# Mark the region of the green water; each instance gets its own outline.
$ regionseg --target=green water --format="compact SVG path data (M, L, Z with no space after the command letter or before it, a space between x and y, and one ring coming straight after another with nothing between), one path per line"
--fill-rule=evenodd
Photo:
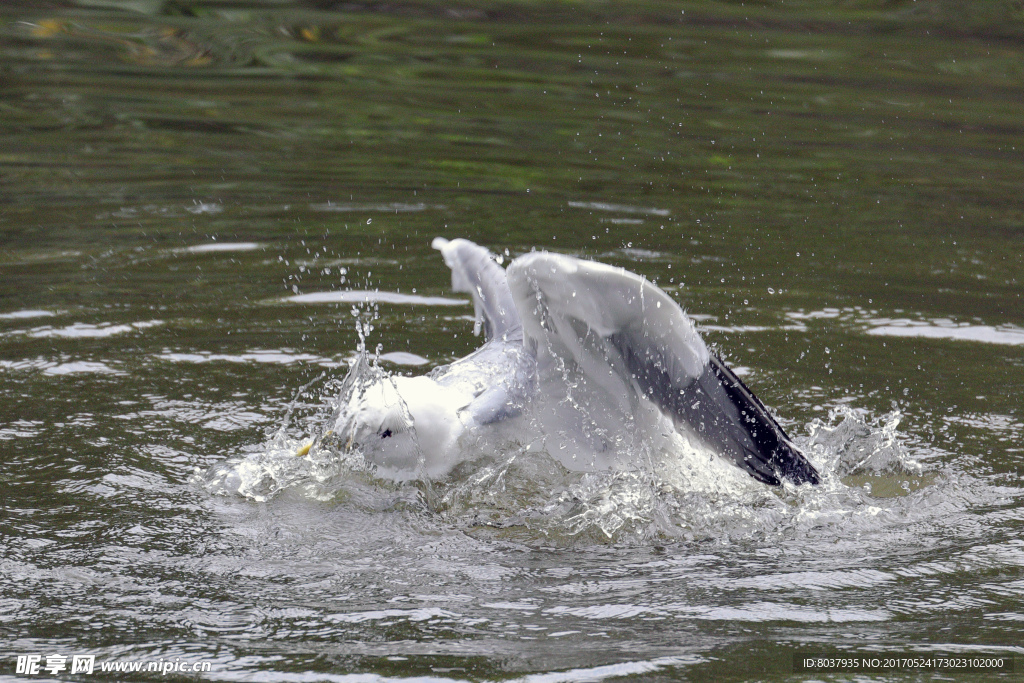
M0 21L0 676L14 676L17 655L94 653L98 660L212 661L211 679L362 680L355 675L490 680L549 673L544 680L788 678L795 652L879 650L1018 655L1024 594L1021 489L1024 372L1023 11L1019 2L893 1L389 3L70 1L2 3ZM510 470L504 498L460 480L400 486L353 474L297 478L263 501L209 490L201 474L231 458L260 457L296 395L303 399L286 427L296 439L310 432L358 343L351 303L296 304L288 296L352 289L459 298L430 240L437 235L472 239L510 257L541 247L621 265L659 283L699 321L705 339L725 357L832 478L826 493L713 500L651 482L557 480L557 488L533 490L530 470ZM424 364L383 364L396 372L418 373L476 349L468 305L383 304L354 311L373 326L366 344ZM565 491L599 523L580 532L558 502ZM481 509L501 523L480 526ZM466 503L438 504L453 491Z

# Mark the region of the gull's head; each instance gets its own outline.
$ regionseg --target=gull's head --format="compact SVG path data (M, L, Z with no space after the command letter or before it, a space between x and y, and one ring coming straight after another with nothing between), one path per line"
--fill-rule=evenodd
M396 377L383 378L354 393L334 430L345 439L347 447L359 451L367 461L374 464L392 478L415 478L422 475L437 476L445 474L456 461L455 443L464 428L458 414L468 401L450 389L440 386L428 377Z
M397 380L402 379L388 377L372 383L352 395L346 409L339 418L335 431L344 437L346 449L359 451L367 461L387 469L415 469L418 456L415 435L415 422L400 392Z
M414 427L414 421L398 389L397 380L402 378L386 378L370 385L353 396L349 406L348 417L350 421L350 440L355 445L363 446L370 445L375 441L382 441L407 432Z

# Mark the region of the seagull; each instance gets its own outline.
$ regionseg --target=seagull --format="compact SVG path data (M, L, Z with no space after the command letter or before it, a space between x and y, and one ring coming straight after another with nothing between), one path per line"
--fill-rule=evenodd
M730 461L758 481L773 486L820 483L819 474L760 401L702 339L681 307L665 292L641 276L618 267L546 251L533 251L515 259L504 269L487 249L465 239L438 238L432 242L452 272L452 289L472 295L477 333L483 332L485 343L472 354L418 377L389 376L378 369L352 382L323 436L335 434L348 449L358 449L379 474L397 480L444 477L468 457L466 444L488 434L541 443L569 470L588 471L634 468L637 439L681 436ZM304 456L316 440L297 453Z

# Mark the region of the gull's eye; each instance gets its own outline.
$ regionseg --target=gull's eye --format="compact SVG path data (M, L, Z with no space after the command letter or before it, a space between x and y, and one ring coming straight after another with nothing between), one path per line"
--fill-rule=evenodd
M380 433L380 437L383 439L388 438L392 436L392 432L391 429L385 429L384 431Z

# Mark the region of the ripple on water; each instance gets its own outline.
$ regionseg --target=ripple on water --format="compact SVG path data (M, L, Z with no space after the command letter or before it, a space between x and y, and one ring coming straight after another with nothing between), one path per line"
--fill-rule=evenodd
M266 245L262 243L254 242L214 242L209 243L194 245L187 247L173 249L172 252L177 253L202 254L234 252L244 252L265 249Z
M95 361L87 361L83 360L59 362L43 358L37 358L17 361L0 360L0 368L16 371L25 371L34 370L41 371L43 375L56 376L62 376L80 374L97 374L123 376L128 374L107 363Z
M105 363L90 361L81 361L58 364L44 369L43 374L56 376L87 373L98 374L121 375L126 375L127 373L113 368Z
M68 326L57 328L49 326L38 327L26 330L11 331L4 335L25 335L35 338L52 338L75 339L101 338L136 332L164 324L163 320L151 320L124 324L106 323L75 323Z
M48 310L41 310L27 309L0 314L0 320L15 320L31 318L48 317L56 316L56 313Z
M1024 329L1011 325L996 326L965 323L955 323L949 319L933 320L890 319L881 318L870 320L871 326L865 332L870 335L897 337L910 337L975 342L1016 346L1024 344Z
M427 210L443 210L447 207L440 205L431 205L417 202L413 203L394 202L390 203L341 203L327 202L325 203L311 204L309 208L316 211L345 213L352 212L368 212L397 213L419 212Z
M39 434L44 429L44 423L40 421L35 421L19 419L0 427L0 440L8 440L33 437Z
M809 321L826 320L837 322L868 335L875 336L929 339L1015 346L1024 345L1024 328L1009 323L996 325L986 324L978 320L970 322L957 322L948 318L931 318L923 314L901 317L889 317L880 315L878 310L855 306L842 308L828 308L812 311L789 311L785 317L796 325L792 329L806 330L806 325Z
M214 362L271 364L288 365L304 363L310 363L329 368L343 367L347 364L343 361L285 349L255 349L247 352L236 354L227 354L202 351L203 352L184 353L167 351L155 357L172 362L202 364Z
M610 212L615 213L638 214L665 217L671 214L670 210L660 208L618 204L605 202L583 201L568 201L568 206L575 208L586 209L594 211Z
M284 300L294 303L315 304L344 303L366 304L373 303L381 303L405 305L450 306L465 306L469 304L468 300L434 296L426 296L376 290L371 291L357 290L314 292L286 297Z

